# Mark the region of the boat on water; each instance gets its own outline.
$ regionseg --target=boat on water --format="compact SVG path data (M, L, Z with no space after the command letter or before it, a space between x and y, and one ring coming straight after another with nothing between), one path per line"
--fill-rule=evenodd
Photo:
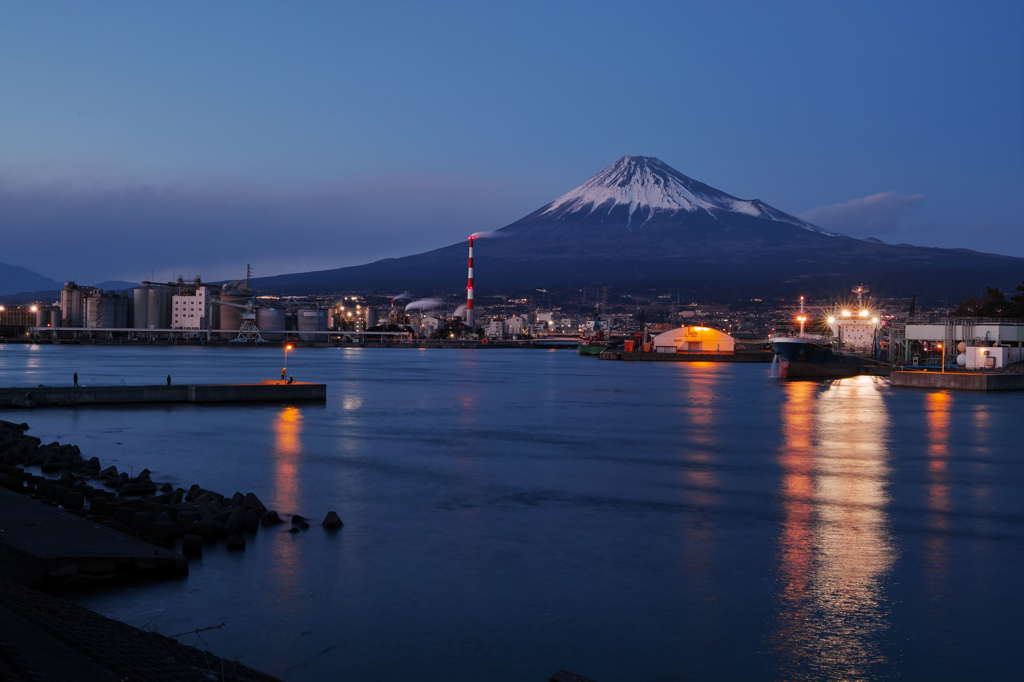
M835 312L826 319L830 335L811 334L805 333L805 325L809 318L804 312L802 296L800 313L796 319L800 324L800 335L785 335L773 336L769 340L778 360L778 376L782 379L847 377L875 372L870 368L879 368L883 364L875 360L879 319L864 304L863 295L868 292L868 287L861 285L852 290L858 297L856 306L839 306Z
M610 348L610 332L606 327L608 326L600 320L600 316L595 314L593 325L593 329L582 333L578 339L578 355L585 356L589 355L596 356Z

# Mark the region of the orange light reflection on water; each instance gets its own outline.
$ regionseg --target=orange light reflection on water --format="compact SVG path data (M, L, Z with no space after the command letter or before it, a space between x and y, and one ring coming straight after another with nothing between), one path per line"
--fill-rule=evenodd
M294 512L297 501L299 485L298 476L298 461L301 457L302 447L300 438L302 430L302 414L298 408L292 406L281 409L273 423L275 438L275 474L274 478L277 506L283 511Z
M779 539L780 608L773 635L774 650L779 654L786 679L868 679L887 662L879 645L880 633L888 628L883 581L894 563L895 551L889 535L885 506L889 503L886 487L889 471L886 446L890 421L877 380L869 376L833 382L825 391L812 382L788 382L785 386L786 400L782 408L781 489L783 519Z
M948 560L946 546L946 534L949 524L948 515L951 510L950 485L948 476L949 452L949 436L953 398L950 393L935 392L925 395L925 413L927 446L926 455L928 461L926 469L926 505L929 511L928 522L930 532L926 538L925 569L925 580L929 599L934 605L944 601L949 594L945 578L948 573Z
M303 424L301 411L294 406L283 408L277 415L272 424L274 435L274 504L281 513L297 513L299 486L299 464L302 454L301 434ZM299 616L299 611L294 602L300 591L302 565L298 544L289 533L277 533L272 538L271 560L276 583L280 588L276 602L280 610L278 615L293 623Z

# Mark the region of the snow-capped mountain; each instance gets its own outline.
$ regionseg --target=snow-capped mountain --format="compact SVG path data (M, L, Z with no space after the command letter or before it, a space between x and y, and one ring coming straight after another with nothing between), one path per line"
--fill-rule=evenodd
M488 293L539 288L568 291L600 283L628 291L679 291L706 300L800 292L807 295L826 290L844 296L855 283L870 282L874 291L894 295L928 291L934 297L983 290L985 285L1015 286L1020 280L1024 259L968 251L883 244L828 232L758 200L743 200L695 180L653 157L625 156L580 185L519 220L494 232L495 239L479 238L474 253L476 300ZM464 291L467 245L461 242L435 251L353 267L254 280L259 289L285 294L348 291L421 291L428 294Z
M559 218L575 213L609 215L618 207L628 207L626 226L630 231L639 229L657 213L705 211L714 216L717 212L728 212L792 224L807 230L831 236L839 236L794 217L757 200L740 199L688 177L655 157L635 156L626 155L581 185L542 208L539 215Z

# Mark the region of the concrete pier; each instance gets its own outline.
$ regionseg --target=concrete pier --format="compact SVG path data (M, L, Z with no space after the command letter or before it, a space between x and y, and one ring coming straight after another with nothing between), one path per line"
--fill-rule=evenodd
M769 351L741 351L733 353L673 353L639 352L627 353L619 351L606 351L599 354L599 359L608 360L639 361L650 362L715 362L738 363L771 363L774 357L774 353Z
M282 402L301 401L326 401L326 384L297 382L290 384L272 379L256 384L198 384L131 386L0 388L0 407L23 407L70 406L92 404L194 403Z
M891 387L964 390L988 392L995 391L1024 390L1024 372L995 373L916 371L893 371L890 380Z

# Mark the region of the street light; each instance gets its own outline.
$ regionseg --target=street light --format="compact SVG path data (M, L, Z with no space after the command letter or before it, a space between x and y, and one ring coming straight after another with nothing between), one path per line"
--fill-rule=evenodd
M287 359L288 351L292 350L293 346L290 344L286 344L285 347L285 365L283 373L284 374L286 373L287 363Z
M944 344L938 342L937 347L942 351L941 360L941 372L944 373L945 369L945 361L944 359L945 355L945 351Z
M801 315L797 318L800 323L800 336L803 337L804 335L804 326L807 318L806 317Z

